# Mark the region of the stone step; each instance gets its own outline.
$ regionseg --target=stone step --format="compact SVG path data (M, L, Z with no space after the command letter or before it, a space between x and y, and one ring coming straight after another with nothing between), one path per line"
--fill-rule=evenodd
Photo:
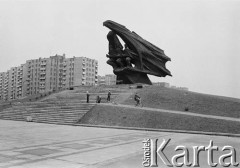
M12 111L16 110L20 110L23 111L28 110L26 111L37 110L44 110L42 111L46 110L44 111L49 110L49 111L54 110L85 110L86 109L87 110L92 108L93 106L88 107L84 107L80 106L82 107L59 107L45 108L31 108L17 109L9 109L5 111L7 111L14 110Z
M55 118L53 119L54 118L49 119L51 118L33 118L32 121L41 122L39 121L44 122L58 122L73 123L78 123L76 122L80 120L78 118L70 119Z
M47 106L49 107L58 105L62 106L69 105L92 105L96 104L95 102L91 103L82 102L78 101L79 102L74 102L68 101L70 102L62 101L64 102L59 102L49 103L49 102L37 104L21 104L11 106L13 107L27 107L25 106L34 107L43 107Z
M17 108L18 107L5 109L2 111L10 111L19 110L26 111L24 110L29 110L33 109L33 110L37 109L35 110L42 109L46 110L59 109L90 109L94 107L95 106L58 106L54 107L47 107L41 108L35 107L31 107Z
M43 117L56 118L73 118L84 115L86 113L80 113L82 114L74 115L27 115L30 116L39 118Z
M72 113L85 112L90 110L88 109L77 109L73 110L67 109L60 109L56 110L51 110L53 111L45 110L29 110L26 112L33 113L38 113L36 112L41 113L48 113L46 112L53 113Z
M46 99L45 99L40 102L44 102L54 100L62 101L65 100L72 100L76 101L83 100L87 100L85 96L84 97L82 96L77 96L73 95L71 96L59 96ZM96 100L97 96L100 96L101 98L105 98L106 100L107 96L108 95L103 95L99 94L101 95L90 95L89 100ZM115 98L119 95L111 95L110 99L111 98Z
M23 121L27 120L25 119L21 117L22 118L18 117L13 118L11 117L3 117L5 118L0 118L0 119L11 120Z
M5 110L15 110L22 109L20 110L31 109L70 109L79 108L77 109L84 108L91 108L95 106L93 105L86 105L80 106L82 105L78 106L76 105L74 106L59 106L45 107L16 107L4 109Z
M52 121L37 121L37 123L42 123L51 124L64 125L75 125L75 123L70 123L62 122L58 121L60 122ZM33 120L33 122L34 122L34 121ZM36 122L36 121L35 120L35 122Z
M21 105L17 106L13 106L6 109L13 108L49 108L53 107L51 108L56 107L86 107L90 106L91 107L95 105L96 103L89 104L77 103L73 104L75 103L70 103L62 104L64 103L61 103L57 104L48 105L44 106L46 105L41 106L37 105L29 105L19 106Z
M67 116L63 115L27 115L32 117L35 118L39 118L54 119L73 119L77 117L80 117L86 114L84 113L80 113L82 114L75 115L71 115Z
M52 113L61 114L69 114L67 115L79 113L84 113L89 111L89 109L84 109L86 110L65 110L67 111L62 110L58 110L50 111L46 110L46 111L43 110L39 111L35 110L29 111L14 111L2 113L0 113L0 117L2 115L9 115L24 114L38 114L36 113L41 114L48 114Z
M47 109L34 109L18 110L12 110L1 112L0 113L1 114L7 113L10 114L21 113L21 112L25 113L29 113L42 112L42 113L47 112L53 112L62 113L67 112L65 113L72 112L81 112L88 111L92 108L84 108L80 109L76 108L78 109L49 109L51 110Z
M67 116L65 117L72 116L77 116L78 115L87 113L87 110L86 112L82 112L68 113L50 113L52 112L48 113L28 113L22 114L18 113L20 114L14 114L17 115L21 115L32 116L30 115L35 116L41 116L45 115L50 116ZM4 116L9 116L7 115L1 115Z
M32 116L31 115L32 119L37 120L42 120L42 121L46 120L50 120L54 121L52 120L56 121L54 120L70 121L74 121L80 119L84 114L81 115L73 116L64 117L63 119L63 116L56 116L53 118L49 116ZM25 121L26 120L28 116L6 116L4 117L0 117L2 119L11 119L15 120L16 119Z
M45 112L40 111L28 112L24 112L8 113L0 113L0 116L9 116L14 115L12 116L21 115L32 115L30 114L35 115L57 115L68 116L82 114L84 114L89 111L86 110L84 111L68 111L64 112L64 111L60 113L61 112L53 111L45 111L47 112L43 111Z
M78 107L78 106L69 107L65 106L67 107L53 107L49 108L51 107L47 108L27 108L29 107L23 108L13 108L2 110L6 112L11 111L24 111L39 110L50 110L48 111L55 110L86 110L84 109L88 110L94 107L95 106L82 106Z
M44 123L58 124L65 125L72 125L76 123L77 121L78 120L74 121L71 120L69 121L63 120L65 121L61 120L34 120L33 118L33 122ZM8 120L21 121L26 121L27 123L26 119L18 118L4 118L4 120Z
M38 121L64 121L69 122L74 121L78 121L81 116L78 118L65 118L67 119L59 118L46 118L42 117L34 118L33 116L33 120Z
M25 121L21 119L16 119L8 118L0 118L3 120L7 120L20 121Z
M67 97L65 95L63 99L49 99L42 101L36 102L18 103L14 103L12 107L6 109L0 112L0 119L12 120L19 121L26 121L27 117L31 116L33 121L33 122L48 123L53 124L72 125L76 124L76 122L80 120L84 115L96 105L95 100L95 96L91 95L90 96L90 103L86 103L86 98L82 96L83 97L79 96L79 99L71 99L71 97L77 98L75 97L79 95L79 94L75 95L71 95ZM103 100L105 100L107 96L104 96Z
M86 102L86 100L80 100L76 102L72 102L71 100L66 100L66 99L63 101L54 101L48 102L46 103L50 103L54 105L57 104L96 104L96 100L89 100L89 103Z
M25 117L30 116L35 117L33 116L38 117L44 116L45 118L45 116L48 117L67 117L69 118L79 116L86 114L87 113L79 113L75 114L77 113L69 114L58 114L54 113L56 114L52 114L46 113L42 114L38 113L40 114L23 114L7 115L0 115L0 118L9 117L13 117L11 118L18 117Z
M92 104L90 103L83 102L87 100L86 99L82 100L75 100L67 99L66 101L64 100L55 99L51 99L47 101L30 102L20 103L14 104L15 106L28 105L36 105L51 104L62 103L66 102L71 103L82 103L79 101L83 101L82 105L83 104ZM90 99L91 101L95 101L95 99Z
M85 92L84 94L81 93L69 93L66 95L61 94L57 95L54 95L54 97L61 98L78 97L81 98L85 98L87 97ZM89 93L90 97L95 97L99 95L99 96L103 97L107 97L109 95L106 93L90 93L90 95ZM120 94L121 93L111 93L111 97L114 96L116 96Z

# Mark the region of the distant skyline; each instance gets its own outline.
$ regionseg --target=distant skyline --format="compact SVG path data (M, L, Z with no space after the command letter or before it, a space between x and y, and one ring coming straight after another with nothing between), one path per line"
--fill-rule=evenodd
M1 53L0 62L0 72L4 72L13 67L24 63L29 59L36 59L40 57L48 57L57 54L61 55L65 53L67 57L87 57L98 60L99 64L99 75L112 74L112 67L106 64L107 59L106 55L108 51L108 43L106 36L109 30L103 26L103 22L107 20L112 20L124 25L130 30L136 32L143 38L164 50L166 55L170 57L172 61L167 63L166 66L171 72L173 76L164 78L150 77L153 82L166 82L176 86L187 87L192 91L203 93L240 98L240 5L240 1L234 0L79 0L38 0L34 1L28 0L0 0L0 49Z

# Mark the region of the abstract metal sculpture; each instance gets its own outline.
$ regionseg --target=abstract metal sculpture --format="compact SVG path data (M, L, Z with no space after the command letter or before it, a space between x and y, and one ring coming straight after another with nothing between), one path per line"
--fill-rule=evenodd
M107 38L109 42L109 51L107 57L110 59L106 62L113 67L113 71L116 76L117 74L117 79L118 83L128 84L141 83L148 84L152 84L147 75L148 74L153 75L161 77L165 77L167 75L172 76L169 70L165 66L165 62L172 60L164 54L164 51L147 41L134 32L132 32L122 25L112 21L108 20L103 23L104 26L108 27L111 31L108 33ZM125 43L124 48L118 38L118 35Z

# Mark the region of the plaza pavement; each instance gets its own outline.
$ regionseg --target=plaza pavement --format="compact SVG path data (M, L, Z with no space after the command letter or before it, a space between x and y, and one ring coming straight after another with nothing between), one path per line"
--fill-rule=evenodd
M147 131L103 128L89 127L59 125L24 122L0 120L0 168L94 168L98 167L105 168L138 168L142 167L143 149L142 150L143 145L142 141L147 138L158 138L159 143L162 143L163 139L172 139L164 151L165 154L170 157L178 153L173 150L178 145L184 145L189 148L190 156L190 160L192 160L192 146L208 146L210 141L213 140L214 144L219 147L219 149L226 145L231 145L237 150L237 160L240 161L240 139L235 137L213 136L188 134L168 132ZM200 155L200 167L208 167L207 162L206 153L202 152ZM219 156L227 152L215 152L214 159L217 163ZM158 160L158 167L166 167L161 160Z

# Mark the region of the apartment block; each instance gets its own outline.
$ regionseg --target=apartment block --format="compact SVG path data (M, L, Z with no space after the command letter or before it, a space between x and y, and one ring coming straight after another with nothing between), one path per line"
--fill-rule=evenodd
M105 76L100 76L99 74L98 79L98 85L105 85L106 84L105 81Z
M105 76L105 81L106 85L116 85L116 81L117 81L116 75L112 74L108 74L106 75Z
M3 72L1 73L0 74L0 100L7 100L8 98L8 74L7 72Z
M0 73L0 100L4 100L3 101L12 99L16 99L22 97L23 97L23 75L24 63L23 65L16 67L11 68L11 69L6 72L4 72Z
M101 85L116 85L116 80L117 82L116 78L117 79L116 75L112 74L108 74L104 76L98 76L98 84Z
M19 98L35 94L66 89L76 86L85 85L96 85L98 80L97 76L98 70L98 61L84 57L80 57L66 58L65 55L55 55L48 58L42 58L30 60L27 60L26 63L18 67L14 67L9 70L5 72L0 73L0 100L10 100Z

